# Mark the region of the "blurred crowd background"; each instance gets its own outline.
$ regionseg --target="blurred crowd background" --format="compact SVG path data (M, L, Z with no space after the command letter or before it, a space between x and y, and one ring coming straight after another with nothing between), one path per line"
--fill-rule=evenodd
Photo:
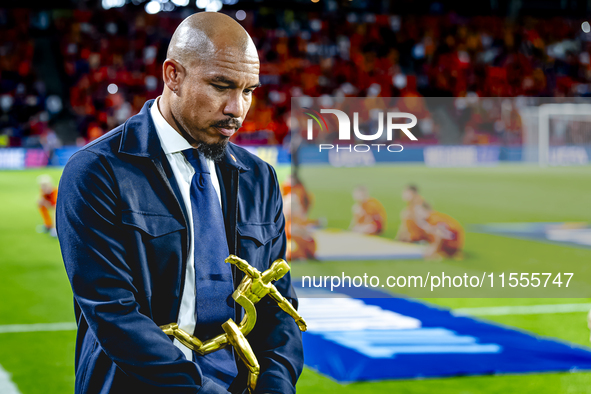
M180 20L203 7L219 2L220 10L240 21L254 39L262 64L260 78L263 86L255 91L252 107L241 131L233 138L240 144L274 145L287 143L290 130L290 106L292 97L327 97L327 106L334 105L329 97L454 97L460 110L479 97L567 97L591 95L591 28L579 6L569 1L557 2L562 8L520 16L519 1L483 2L480 8L470 5L467 15L460 14L462 7L449 11L442 2L418 2L412 12L397 13L397 2L381 1L236 1L134 0L71 1L63 9L0 8L0 147L43 147L50 150L63 145L82 145L97 138L139 111L145 101L158 96L162 90L161 69L169 39ZM522 138L519 116L508 116L502 126L474 110L462 123L461 133L453 143L468 144L520 144ZM436 127L421 131L421 144L435 144L442 140ZM411 7L409 1L402 1L404 7Z

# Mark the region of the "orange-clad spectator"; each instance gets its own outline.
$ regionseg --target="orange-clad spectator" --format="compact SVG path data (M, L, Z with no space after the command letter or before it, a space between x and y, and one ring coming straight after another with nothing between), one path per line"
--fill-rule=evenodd
M366 187L362 186L357 186L352 193L355 203L352 208L353 216L350 226L351 231L372 235L377 235L383 232L385 228L387 219L386 212L383 206L376 198L370 197L369 193Z
M246 120L234 139L241 144L281 144L288 133L285 118L292 97L306 95L312 97L410 97L408 111L418 117L422 135L421 144L437 143L439 137L437 124L424 130L422 125L433 124L427 109L416 97L461 97L475 94L481 97L566 96L588 95L591 82L591 58L585 35L580 33L581 26L568 17L532 18L516 23L499 16L478 16L459 18L442 15L398 16L390 15L350 15L345 22L331 11L319 12L314 23L276 3L271 14L258 10L248 11L243 24L260 45L262 87L254 93L261 106L254 103L250 110L256 116ZM166 55L166 39L183 15L180 7L157 15L147 15L141 7L127 5L120 8L52 14L43 28L53 32L60 40L61 63L55 71L49 66L45 75L55 75L60 81L46 81L35 74L41 64L35 64L36 43L29 37L41 18L35 16L46 11L19 9L0 10L0 33L6 45L0 45L0 96L6 104L0 111L11 115L0 120L0 129L15 128L11 144L19 145L29 135L28 120L36 113L46 110L47 93L42 84L63 86L67 89L59 97L71 107L67 115L75 120L81 134L86 135L89 124L96 123L101 130L112 129L118 122L115 114L120 106L110 95L119 94L123 102L130 103L132 112L138 112L146 99L155 98L160 87L160 66ZM490 144L498 142L486 135L496 133L473 126L476 134L468 132L467 143ZM520 130L508 128L497 135L505 144L520 144ZM323 142L334 143L335 116L325 116L329 128L321 137ZM359 113L359 121L369 120L368 108L351 108ZM338 108L340 104L335 102L324 108ZM310 24L313 29L293 29Z
M468 125L465 129L464 134L462 138L462 143L466 145L486 145L490 143L491 138L488 134L484 133L478 132Z
M96 123L93 122L90 126L89 124L88 133L87 131L88 141L90 142L102 136L104 133L103 129Z

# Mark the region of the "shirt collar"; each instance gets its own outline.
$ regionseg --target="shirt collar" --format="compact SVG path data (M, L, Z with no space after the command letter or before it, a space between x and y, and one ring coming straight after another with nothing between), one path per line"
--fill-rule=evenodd
M158 97L150 108L150 112L165 155L166 154L176 153L192 147L183 136L180 135L166 120L161 113L158 105L160 97Z

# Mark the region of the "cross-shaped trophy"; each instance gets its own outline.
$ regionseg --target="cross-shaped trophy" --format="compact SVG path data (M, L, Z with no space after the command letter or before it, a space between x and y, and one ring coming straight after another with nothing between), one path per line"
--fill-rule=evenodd
M269 269L262 272L253 267L245 260L231 254L224 262L233 264L246 274L232 295L233 299L245 309L244 317L238 326L231 318L221 325L225 333L203 342L185 331L179 328L177 323L171 323L160 327L165 334L173 336L185 346L201 355L208 354L221 349L229 345L233 346L236 352L249 370L248 383L249 393L254 393L260 371L259 363L246 337L256 325L257 313L254 304L258 303L264 296L268 295L278 303L279 307L293 318L301 331L306 331L307 327L305 322L288 300L283 297L272 283L285 275L291 269L284 259L275 260Z

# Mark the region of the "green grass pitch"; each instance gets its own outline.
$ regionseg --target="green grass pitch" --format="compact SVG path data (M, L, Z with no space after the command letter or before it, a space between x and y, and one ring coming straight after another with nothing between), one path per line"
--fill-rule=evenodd
M310 167L302 169L301 175L315 199L312 216L326 216L329 227L346 228L349 222L352 199L341 197L358 184L366 184L372 194L383 202L388 212L388 226L384 236L393 238L398 224L398 213L403 205L399 195L403 186L411 182L419 185L425 197L440 211L451 214L464 224L499 222L570 221L591 221L591 210L588 203L591 192L591 167L578 167L541 169L527 166L501 166L493 168L449 169L432 169L421 166L399 166L349 169L335 169L327 167ZM63 322L73 321L73 308L70 288L63 268L57 240L35 231L41 220L36 207L38 192L35 178L42 173L49 173L57 181L61 170L57 169L0 172L0 325ZM484 376L418 380L367 382L341 385L306 368L298 384L298 393L440 393L444 394L495 393L591 393L591 373L554 373L523 375ZM0 333L0 365L11 374L13 380L23 394L72 393L74 385L74 331L26 333ZM497 259L529 259L560 262L567 258L591 262L591 250L573 248L483 234L467 233L466 256L476 265ZM585 346L589 346L589 331L586 327L586 313L573 313L528 315L496 316L489 320ZM587 299L451 299L442 298L425 300L451 308L466 307L591 302ZM338 272L356 268L353 263L331 262L293 264L294 275ZM422 264L416 261L372 262L373 269L389 270L395 264ZM289 168L278 168L280 178L289 173Z

